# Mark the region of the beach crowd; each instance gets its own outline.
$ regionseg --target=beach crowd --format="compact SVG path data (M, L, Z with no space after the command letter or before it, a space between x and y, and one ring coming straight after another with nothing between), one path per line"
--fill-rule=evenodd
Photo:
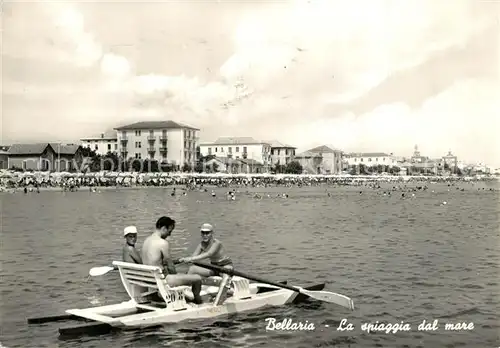
M74 191L85 188L89 189L107 187L182 187L186 189L198 189L206 187L272 187L331 186L341 186L345 185L358 186L372 185L383 182L398 184L421 183L449 183L491 180L491 177L468 177L450 176L446 177L434 176L391 176L371 175L367 176L351 175L317 175L259 174L219 174L177 173L144 173L104 172L84 174L80 173L74 173L20 172L3 171L0 175L0 187L2 191L30 190L30 191L50 188L54 189L58 188L65 191Z

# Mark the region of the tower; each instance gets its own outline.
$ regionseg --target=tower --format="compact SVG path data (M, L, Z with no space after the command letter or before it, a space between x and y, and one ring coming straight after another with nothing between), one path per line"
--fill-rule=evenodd
M414 148L414 153L413 157L420 157L420 152L418 150L418 145L415 145Z

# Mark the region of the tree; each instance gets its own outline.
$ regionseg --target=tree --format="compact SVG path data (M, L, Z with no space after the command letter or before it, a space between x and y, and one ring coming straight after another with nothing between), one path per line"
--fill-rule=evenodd
M143 169L142 167L143 172L158 172L159 170L159 165L157 160L151 159L145 159L143 162Z
M349 174L352 175L357 175L359 174L358 170L358 166L356 165L350 165L348 169L349 169Z
M81 147L82 151L82 157L92 157L90 158L97 156L96 151L91 149L90 147Z
M201 155L197 157L197 160L194 166L194 171L200 173L206 171L206 163L211 160L217 157L214 155L213 155L201 156Z
M112 152L108 152L106 155L101 158L101 170L112 171L117 171L120 164L120 159L117 154Z
M389 173L392 174L397 174L401 171L400 167L396 166L393 166L389 168Z
M452 169L452 173L458 175L458 176L462 176L463 174L462 170L459 167L455 166Z
M204 172L209 173L214 173L218 171L219 167L218 163L215 163L215 162L210 165L206 163L203 164L204 168Z
M194 170L197 173L202 173L204 170L203 163L202 163L199 161L198 161L195 163Z
M303 172L303 166L297 161L290 161L285 167L285 173L290 174L302 174Z
M159 168L161 172L171 172L175 171L176 167L173 163L163 162L158 166L161 168Z
M387 166L382 164L379 164L374 167L374 172L376 172L380 174L385 173L383 172L387 172Z
M142 166L143 162L141 159L133 158L129 160L129 168L136 172L141 172L142 170Z
M364 175L368 175L369 173L368 169L367 171L367 166L364 164L359 164L359 174Z
M285 165L275 164L273 168L271 169L272 171L273 172L277 174L285 173L286 169L286 167Z

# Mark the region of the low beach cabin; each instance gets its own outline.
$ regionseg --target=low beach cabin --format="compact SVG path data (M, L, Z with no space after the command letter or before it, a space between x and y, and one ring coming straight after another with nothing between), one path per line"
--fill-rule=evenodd
M298 161L302 166L305 172L311 174L339 174L342 170L342 151L325 145L319 146L296 155L294 159Z
M54 165L53 170L58 172L63 171L73 171L78 170L81 166L83 162L83 156L82 154L83 150L80 145L72 144L66 144L50 143L50 146L54 149L55 153Z
M35 170L42 171L47 171L54 170L54 161L56 154L50 143L38 143L36 144L14 144L9 148L8 155L8 168L11 169Z
M0 146L0 169L8 169L8 152L10 147L8 146Z

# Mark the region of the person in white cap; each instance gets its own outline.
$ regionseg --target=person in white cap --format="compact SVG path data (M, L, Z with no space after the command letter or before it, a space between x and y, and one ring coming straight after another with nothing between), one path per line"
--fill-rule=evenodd
M136 250L135 245L137 241L137 228L134 226L129 226L124 229L124 237L126 242L123 248L122 254L123 262L127 262L131 263L142 264L142 260L140 255L138 251Z
M213 227L210 223L205 223L200 227L201 237L201 242L191 257L183 258L179 259L179 262L184 262L189 263L195 261L199 261L209 259L211 264L223 268L233 269L233 264L231 259L226 255L225 250L221 242L213 237ZM219 290L215 298L214 303L216 305L222 304L230 291L230 281L231 277L227 274L222 274L222 281L216 281L213 285L219 286ZM215 271L193 265L189 269L188 274L195 274L205 278L206 279L211 276L219 276L220 274Z
M227 268L232 268L233 266L232 260L226 255L225 250L222 244L219 240L214 238L213 233L214 229L212 225L208 223L204 223L200 228L201 238L201 242L196 249L192 256L179 259L179 262L189 263L195 261L199 261L207 259L210 260L210 263L216 266ZM203 277L207 277L217 275L216 272L196 266L191 266L187 274L198 274Z

